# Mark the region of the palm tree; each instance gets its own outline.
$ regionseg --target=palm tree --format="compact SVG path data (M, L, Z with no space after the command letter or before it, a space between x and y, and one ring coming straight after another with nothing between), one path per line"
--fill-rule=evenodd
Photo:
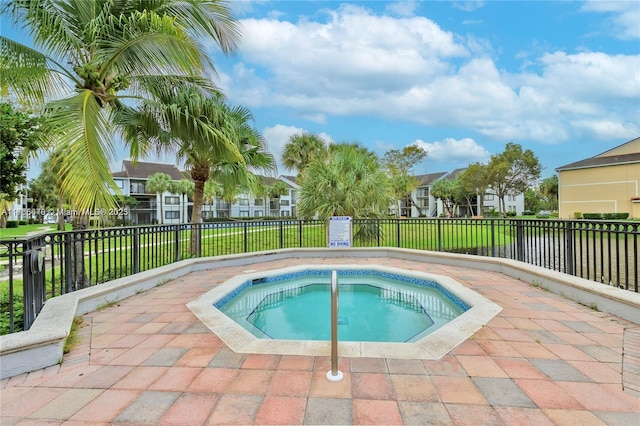
M276 167L272 156L266 149L266 141L250 124L253 118L249 110L240 106L232 107L226 104L221 94L209 96L187 85L181 85L161 94L162 103L148 103L145 111L137 111L129 117L132 123L138 121L163 123L171 128L171 132L149 132L147 128L138 127L136 137L142 142L139 146L144 150L156 149L171 151L177 146L176 158L184 159L186 167L194 183L192 224L201 223L205 183L212 178L222 186L224 195L240 189L249 189L257 182L251 170L271 170ZM191 233L191 250L195 256L199 249L199 227L193 227Z
M137 112L154 102L162 102L161 95L181 84L211 92L215 90L209 79L201 76L210 74L215 68L205 52L205 46L213 42L226 53L235 51L239 37L239 28L225 1L165 0L146 1L64 0L13 0L5 3L0 12L12 19L15 25L28 30L36 47L32 48L0 35L0 89L9 89L22 101L35 106L44 106L47 127L52 129L47 148L62 148L66 151L59 175L60 184L66 197L79 209L113 206L113 193L120 193L109 171L109 160L115 151L114 136L119 132L130 147L132 157L136 158L145 151L140 147L139 129L145 128L148 134L173 130L156 121L133 120Z
M290 169L296 169L300 175L313 159L319 158L323 159L326 158L328 151L325 143L318 135L311 133L302 133L300 134L295 134L290 137L288 142L284 147L282 158L284 166Z
M372 218L379 217L385 213L392 199L392 194L389 181L382 169L376 155L366 149L355 144L339 144L331 147L328 160L316 159L307 166L298 201L298 212L301 217L308 218L316 216L321 220L328 222L330 216L350 216L356 218ZM380 231L379 226L365 226L360 227L355 234L355 238L363 240L369 240L377 237Z
M172 190L173 184L170 175L163 173L159 172L149 176L146 186L147 191L157 194L159 193L160 201L160 224L164 224L163 200L164 196L164 192Z
M187 205L188 197L192 197L194 192L194 182L188 179L181 179L181 180L172 182L171 192L181 195L180 206L181 204L181 216L183 219L184 223L188 222L188 207Z
M213 217L214 206L214 202L219 191L221 192L221 186L216 182L209 180L204 184L203 193L203 203L209 203L209 211Z

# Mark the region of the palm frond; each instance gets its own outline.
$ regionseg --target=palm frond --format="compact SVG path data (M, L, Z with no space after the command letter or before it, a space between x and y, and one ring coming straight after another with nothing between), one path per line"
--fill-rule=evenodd
M113 118L110 109L101 108L92 92L88 90L83 90L73 97L58 101L52 104L48 116L49 122L55 129L58 136L57 147L64 149L65 155L60 163L59 176L62 191L68 199L73 200L76 208L81 209L91 209L97 207L110 207L114 205L114 198L110 195L120 193L112 178L109 166L109 158L115 158L115 152L111 137L110 124Z
M70 90L69 80L63 77L64 69L58 66L56 62L42 53L25 45L4 37L0 35L0 88L12 90L19 98L29 103L41 104L48 99L58 98Z

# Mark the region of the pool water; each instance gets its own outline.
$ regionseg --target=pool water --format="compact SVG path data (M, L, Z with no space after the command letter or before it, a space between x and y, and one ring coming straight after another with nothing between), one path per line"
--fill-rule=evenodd
M458 316L470 307L444 290L436 282L406 278L392 274L383 275L362 271L341 276L339 271L338 280L339 284L338 339L342 341L395 342L414 342L431 333ZM264 338L294 340L330 340L330 271L315 271L306 276L284 277L271 277L267 280L254 280L246 283L234 294L218 302L214 305L237 323L257 337Z

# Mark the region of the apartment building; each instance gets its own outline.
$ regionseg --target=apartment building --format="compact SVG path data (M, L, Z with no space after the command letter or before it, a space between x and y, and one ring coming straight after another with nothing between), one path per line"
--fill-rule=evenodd
M561 166L557 168L559 183L559 218L573 218L576 213L629 213L629 218L640 218L640 137L639 137L590 158Z
M129 215L125 218L133 224L172 224L189 222L193 211L193 200L185 194L179 194L168 191L161 193L151 193L148 188L148 180L154 173L164 173L170 176L173 181L189 178L187 174L179 170L175 165L145 162L136 162L125 160L122 165L122 170L112 173L114 180L124 195L130 196L136 199L137 204L129 209ZM278 178L262 177L265 186L271 186L278 180L284 182L289 190L286 194L271 197L247 193L240 194L230 202L217 198L209 202L204 202L202 208L202 220L230 217L238 218L259 217L284 217L296 215L296 191L300 188L295 182L295 178L290 176L282 176Z

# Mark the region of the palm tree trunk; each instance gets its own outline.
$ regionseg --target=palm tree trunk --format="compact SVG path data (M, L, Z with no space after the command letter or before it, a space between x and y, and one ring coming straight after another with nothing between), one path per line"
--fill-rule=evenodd
M84 232L78 232L73 234L73 247L71 255L72 257L72 271L69 272L72 274L72 282L75 290L84 288L90 284L89 278L86 274L84 263L84 243L85 239L83 236ZM84 214L73 215L72 221L73 231L87 231L89 216Z
M191 221L191 225L190 252L192 256L199 256L201 252L201 236L202 208L204 196L204 186L209 177L210 170L210 166L207 162L203 164L194 164L191 171L191 177L194 183L193 204L193 211Z

